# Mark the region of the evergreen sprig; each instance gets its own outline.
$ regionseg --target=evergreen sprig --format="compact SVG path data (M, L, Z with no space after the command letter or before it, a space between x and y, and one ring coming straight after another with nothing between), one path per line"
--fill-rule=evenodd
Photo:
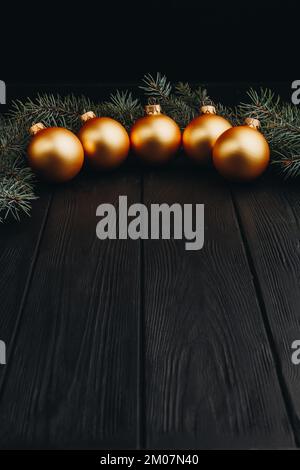
M201 86L195 89L194 89L187 83L180 82L173 87L166 77L158 72L155 77L150 74L145 75L141 88L150 102L155 102L162 105L163 111L165 113L176 121L182 129L186 127L189 122L198 115L201 106L212 103L205 88Z
M96 104L84 96L78 97L71 95L64 97L58 95L48 94L38 95L36 99L28 99L24 102L19 100L14 102L6 118L0 117L0 223L11 215L16 219L20 218L21 213L29 214L32 200L36 198L34 191L35 178L26 161L26 149L29 139L28 129L37 122L41 122L48 127L54 126L67 128L77 133L81 123L80 116L87 111L94 111L96 115L110 117L119 120L128 130L137 119L143 115L143 109L139 101L128 91L118 91L110 96L110 100L103 103Z
M116 94L111 94L110 101L99 104L95 109L98 116L107 116L113 118L117 120L123 124L128 131L134 122L142 116L143 116L143 109L138 99L134 98L131 92L127 91L121 91L117 90Z
M24 131L24 126L22 122L17 123L11 120L6 122L2 119L0 125L0 218L0 223L11 215L16 219L20 218L21 213L29 214L31 203L36 197L34 193L34 175L26 163L25 152L27 141L26 135Z
M32 201L36 198L34 190L35 178L26 161L26 149L29 138L28 130L34 123L41 122L47 126L62 126L76 132L81 126L80 116L87 111L94 111L97 116L111 117L119 121L129 130L135 121L145 114L141 102L128 91L116 91L107 102L96 103L84 96L78 97L71 95L64 97L59 95L47 94L38 95L36 99L14 102L11 110L5 118L0 117L0 222L11 216L19 220L22 213L29 214ZM155 75L145 74L141 88L149 102L161 104L164 112L175 120L182 129L196 116L203 105L215 105L218 113L231 121L233 125L240 125L247 116L257 118L261 121L262 131L271 145L273 162L285 177L300 177L300 109L290 104L284 103L271 90L249 91L249 103L243 103L236 108L229 108L213 102L204 86L193 87L188 83L180 82L174 85L161 72Z
M249 116L260 120L261 124L261 129L271 146L273 164L277 166L281 173L287 178L300 176L300 109L296 106L292 104L282 102L281 98L268 89L260 89L258 92L251 88L248 94L250 99L250 103L243 103L239 106L238 111L241 116Z
M167 101L170 97L172 90L172 86L165 75L164 77L159 71L155 77L151 74L146 74L143 79L144 85L139 87L144 91L146 96L152 97L160 101Z
M80 126L80 117L83 113L91 110L95 107L89 98L84 96L78 97L71 95L64 97L59 95L47 94L42 95L38 95L35 101L29 98L24 102L18 100L13 103L9 116L13 120L18 122L21 121L29 127L35 123L41 122L48 126L66 127L70 129L75 130Z

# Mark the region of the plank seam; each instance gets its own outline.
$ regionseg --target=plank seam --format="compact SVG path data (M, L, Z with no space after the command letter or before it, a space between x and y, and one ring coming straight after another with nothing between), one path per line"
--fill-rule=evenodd
M9 349L8 354L7 363L10 363L9 358L13 356L13 352L15 347L16 340L21 322L22 316L26 303L36 264L39 254L41 243L45 230L53 198L53 193L50 194L49 200L47 204L45 212L39 232L35 249L33 253L32 260L30 265L26 282L24 288L18 312L15 325L12 334L11 341L11 345ZM0 400L4 389L5 380L10 368L8 364L5 369L3 375L2 379L0 383Z
M144 242L141 238L140 243L140 310L138 320L138 339L137 370L137 449L142 450L146 449L145 413L145 349L144 351L145 343L145 333L144 328L145 324L144 320L145 310L145 275ZM143 174L141 171L140 181L141 189L140 197L142 205L144 202L144 179Z
M231 187L230 191L235 215L248 264L252 277L258 303L260 309L265 331L272 356L279 385L287 414L291 427L295 444L299 449L300 445L300 441L297 436L297 429L295 425L296 419L296 415L282 369L279 355L276 346L268 316L267 310L259 280L259 279L251 253L251 251L243 225L235 195Z

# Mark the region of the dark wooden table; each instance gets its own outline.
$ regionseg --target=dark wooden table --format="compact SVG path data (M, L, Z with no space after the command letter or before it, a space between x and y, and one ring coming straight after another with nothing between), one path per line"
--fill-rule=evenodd
M8 364L0 367L0 448L85 448L108 449L155 448L182 449L295 447L300 444L300 367L293 366L291 344L300 337L300 183L284 183L268 175L252 185L229 185L213 173L189 167L183 169L175 166L161 170L154 169L126 168L109 175L82 175L70 184L56 187L41 187L39 200L34 203L32 218L6 224L0 227L0 338L7 342ZM206 204L205 247L201 252L186 252L183 241L99 241L96 237L96 207L102 203L117 203L119 195L127 195L130 203L202 203Z

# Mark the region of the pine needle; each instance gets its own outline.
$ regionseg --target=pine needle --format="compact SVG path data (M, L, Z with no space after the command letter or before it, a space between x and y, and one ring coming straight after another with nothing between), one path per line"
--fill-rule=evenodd
M97 116L111 117L119 121L129 130L135 121L144 115L142 104L131 92L117 90L107 102L95 103L85 96L78 97L71 95L64 97L59 95L47 94L38 95L35 99L16 100L7 116L0 116L0 222L12 217L19 220L23 214L29 215L32 201L36 198L34 190L35 177L26 162L26 149L29 139L28 129L35 123L40 122L47 126L61 126L77 132L81 125L80 115L88 111L94 111ZM262 130L271 147L273 164L285 178L300 177L300 109L292 104L284 103L270 89L248 90L249 102L240 104L237 108L230 108L213 102L204 86L193 87L188 83L179 82L173 86L166 76L158 72L156 76L145 74L141 88L148 102L161 104L164 113L172 117L183 130L193 118L199 115L201 105L214 105L218 113L226 118L234 125L240 125L247 116L261 120Z

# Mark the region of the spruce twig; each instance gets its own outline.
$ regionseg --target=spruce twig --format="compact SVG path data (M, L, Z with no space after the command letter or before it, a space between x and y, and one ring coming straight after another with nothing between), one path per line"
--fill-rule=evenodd
M127 91L121 91L117 90L115 94L111 94L110 101L108 101L98 105L96 108L96 114L99 116L107 116L117 120L123 124L128 131L135 121L143 115L143 109L138 99L134 98L131 92Z
M107 102L96 104L84 96L78 97L71 95L64 97L58 95L48 94L38 95L36 99L28 98L25 102L18 100L14 102L11 109L6 118L0 117L0 222L11 216L19 220L22 213L29 215L32 202L35 198L34 189L35 177L27 164L25 154L29 139L28 129L37 122L41 122L48 127L65 127L75 132L79 129L81 124L80 117L84 112L93 111L99 116L107 116L118 120L128 129L143 113L142 107L129 91L122 92L118 91Z
M161 104L163 112L175 120L182 129L199 113L199 107L195 101L195 96L190 88L187 87L187 84L178 84L174 92L172 85L167 79L168 78L158 72L155 78L150 74L145 75L143 79L143 86L140 87L144 92L149 101ZM202 94L206 96L205 92Z
M167 77L163 75L158 71L156 77L154 77L150 74L146 74L143 79L144 86L139 87L144 91L147 96L155 98L161 101L167 101L170 97L172 90L172 84L168 81Z
M200 85L194 88L188 83L178 82L173 88L171 83L167 79L167 77L158 72L155 78L150 74L145 75L143 79L143 86L139 87L145 92L147 98L162 105L163 112L173 118L179 125L183 129L187 126L190 121L199 115L201 107L207 105L213 105L216 107L218 114L228 117L235 123L237 120L236 111L214 103L209 96L206 88Z
M5 118L0 116L0 222L11 216L19 220L21 214L29 214L32 202L36 197L34 193L35 177L27 165L25 155L29 138L28 129L33 123L42 122L47 126L64 126L76 132L80 126L80 117L84 112L93 111L99 116L107 116L118 120L129 130L133 123L143 115L143 109L139 100L129 91L116 91L109 100L102 103L95 103L85 96L78 97L71 95L66 97L50 94L38 95L36 99L15 102L11 110ZM149 101L161 104L164 112L175 120L182 129L198 114L202 105L215 105L218 114L222 115L234 125L240 125L246 116L261 120L262 130L271 146L274 163L285 177L300 177L300 109L290 104L283 103L271 90L265 89L258 91L251 89L248 94L250 101L232 109L212 101L204 86L193 87L187 83L179 82L173 86L163 74L157 73L155 77L150 74L145 75L141 88Z
M261 129L270 144L273 157L273 164L277 166L285 178L292 178L300 176L300 112L299 108L291 104L282 102L281 98L268 89L261 89L257 91L250 89L248 95L250 99L250 103L242 103L238 109L240 115L253 117L260 120L261 124Z
M25 152L28 139L23 121L16 122L14 119L5 119L1 116L0 123L0 222L2 222L11 215L14 219L19 219L21 213L29 214L32 200L36 198L33 187L34 177L32 171L28 168L25 157Z
M46 94L38 95L35 101L29 98L24 102L18 100L13 103L12 109L9 114L11 119L18 122L21 121L27 124L28 127L38 122L43 122L47 127L55 126L59 127L62 126L70 129L76 131L80 124L80 116L85 112L91 110L95 107L91 100L83 96L79 97L72 95L61 97L60 95Z

